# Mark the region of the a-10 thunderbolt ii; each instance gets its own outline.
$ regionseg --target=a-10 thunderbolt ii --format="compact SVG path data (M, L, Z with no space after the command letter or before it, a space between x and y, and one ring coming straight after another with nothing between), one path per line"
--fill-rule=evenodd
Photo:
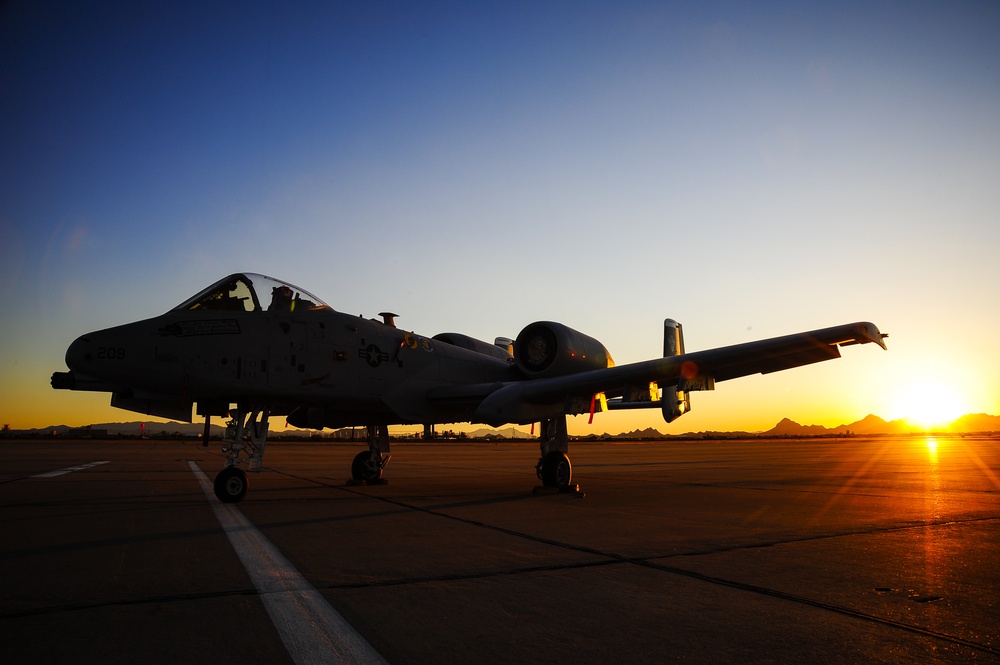
M690 410L690 392L714 389L715 382L758 373L768 373L840 357L839 346L873 342L885 349L884 336L873 323L861 322L690 353L685 351L681 324L665 320L663 357L617 366L599 341L559 323L544 321L528 324L514 340L499 338L493 344L453 332L426 337L396 327L393 313L374 320L337 312L310 293L285 282L253 273L232 274L158 317L85 334L72 343L65 354L69 371L52 374L53 388L111 392L111 405L134 412L191 422L194 403L205 420L206 442L211 416L229 416L223 448L228 460L214 482L216 494L223 502L241 501L249 485L241 464L251 471L260 470L271 416L284 415L289 425L311 429L366 426L368 447L353 459L351 474L357 482L380 480L390 452L388 426L402 424L482 423L493 426L540 423L540 455L536 471L543 485L561 490L574 489L565 416L612 409L659 408L668 423Z

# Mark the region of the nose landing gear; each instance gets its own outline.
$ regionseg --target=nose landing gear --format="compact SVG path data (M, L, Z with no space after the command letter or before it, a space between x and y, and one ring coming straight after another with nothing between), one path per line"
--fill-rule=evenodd
M226 432L222 451L227 455L226 467L215 477L214 490L217 498L224 503L236 503L243 499L248 489L248 480L245 472L237 466L246 461L248 471L260 471L268 432L269 409L238 409L231 414L232 418L227 424Z

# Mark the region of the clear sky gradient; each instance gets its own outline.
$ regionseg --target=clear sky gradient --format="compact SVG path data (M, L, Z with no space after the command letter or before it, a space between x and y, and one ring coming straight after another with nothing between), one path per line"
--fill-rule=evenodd
M1000 6L995 2L778 3L516 3L297 3L57 2L12 0L0 7L0 421L19 428L132 419L133 414L109 408L107 394L55 392L48 385L72 339L87 331L158 315L230 272L255 271L289 280L352 315L397 311L399 326L425 335L457 330L489 341L541 318L560 321L604 341L619 364L658 356L665 316L683 322L689 351L860 320L872 320L890 335L888 353L871 346L846 348L842 360L719 384L715 393L694 394L693 412L668 427L656 411L571 419L571 431L768 429L785 415L801 423L834 426L874 413L886 418L1000 411Z

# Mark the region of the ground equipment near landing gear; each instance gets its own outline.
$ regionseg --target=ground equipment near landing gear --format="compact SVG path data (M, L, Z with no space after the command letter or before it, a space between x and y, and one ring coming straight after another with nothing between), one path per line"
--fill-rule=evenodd
M370 425L366 427L369 450L358 453L353 460L351 469L353 481L357 483L373 484L379 482L387 482L381 478L382 471L391 458L389 454L390 446L387 425Z
M536 474L546 488L561 492L579 492L579 486L572 484L572 465L567 454L568 448L568 437L565 415L541 421L540 444L541 455L536 466Z
M259 471L261 467L268 430L269 409L241 409L231 412L231 419L227 424L226 433L222 450L227 456L226 467L215 477L214 488L217 498L224 503L233 503L241 501L248 490L248 482L245 472L236 466L247 461L247 471Z

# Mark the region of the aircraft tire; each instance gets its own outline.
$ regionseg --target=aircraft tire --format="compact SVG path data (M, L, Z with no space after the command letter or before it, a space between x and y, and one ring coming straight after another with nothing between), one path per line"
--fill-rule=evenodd
M544 486L556 488L562 490L566 489L571 484L572 478L572 466L569 458L565 453L558 451L551 451L544 456L542 463L542 481Z
M382 469L374 462L371 451L364 451L357 454L352 463L351 471L354 480L370 482L381 478Z
M248 481L246 475L241 469L234 467L228 467L219 472L214 481L214 490L217 497L222 503L235 503L241 501L244 497L248 488Z

